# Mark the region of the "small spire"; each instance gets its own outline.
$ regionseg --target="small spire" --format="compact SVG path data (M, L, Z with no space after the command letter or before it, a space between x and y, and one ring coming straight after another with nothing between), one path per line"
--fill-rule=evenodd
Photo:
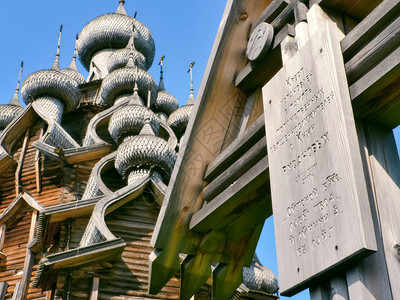
M125 0L119 0L119 6L115 13L120 14L127 15L125 8L124 9Z
M60 48L60 44L62 31L63 25L61 25L60 28L58 42L57 50L56 55L56 57L53 64L52 69L55 70L59 70L60 68L59 64Z
M23 61L21 61L21 65L19 75L17 84L14 95L10 102L8 103L11 105L17 106L21 106L21 105L19 101L19 87L22 73L23 69Z
M133 53L135 52L134 37L135 27L135 23L137 12L135 12L134 19L133 18L132 35L130 40L131 46L130 52L129 54L128 61L126 65L126 67L133 67L138 66L138 63L137 58L134 62L134 55Z
M188 73L190 72L190 93L189 98L187 102L187 106L188 105L194 104L194 97L193 90L194 92L193 85L193 67L195 63L196 62L192 61L189 68Z
M150 110L151 102L151 84L149 84L148 89L147 105L147 109L148 107Z
M132 35L130 40L131 46L131 51L133 54L134 50L136 50L134 42L134 40L136 21L137 12L136 11L133 18L132 27Z
M129 102L130 105L143 105L143 103L138 93L138 86L136 80L135 83L133 91L133 95Z
M142 129L139 134L140 135L151 135L155 136L155 134L150 124L150 118L151 117L147 116L145 122L145 123Z
M158 87L158 91L164 91L165 89L163 79L163 61L165 57L165 55L163 55L162 57L161 55L160 61L158 65L160 65L160 81Z
M68 68L68 69L72 69L73 70L78 71L76 64L77 50L77 42L79 38L79 36L77 33L76 38L74 52L72 60Z

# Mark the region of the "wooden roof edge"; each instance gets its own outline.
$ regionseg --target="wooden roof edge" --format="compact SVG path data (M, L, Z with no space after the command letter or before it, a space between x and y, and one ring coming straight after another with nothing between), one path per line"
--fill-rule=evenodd
M129 99L126 99L102 111L94 116L93 117L89 122L85 136L85 139L91 137L96 143L100 143L105 142L98 136L97 131L97 127L101 122L106 121L107 118L111 118L111 115L117 110L122 107L126 107L129 103Z
M19 202L23 201L29 206L33 209L42 212L43 208L33 197L26 193L20 193L7 207L5 211L0 215L0 224L6 223L20 208L23 205Z
M32 283L32 287L36 288L41 286L44 282L51 269L65 269L83 266L92 263L102 260L111 258L121 254L127 242L120 238L114 238L116 239L109 240L91 245L77 248L49 255L41 260L35 277Z
M24 108L19 113L4 130L0 136L0 145L8 155L11 155L11 149L14 144L18 139L20 137L24 134L29 127L31 127L34 122L38 117L37 113L34 110L31 104L29 104Z
M97 202L94 208L88 225L85 231L84 236L81 241L81 244L86 246L93 240L92 235L98 230L101 235L108 240L115 239L115 237L108 227L105 218L107 215L128 202L140 196L148 185L150 182L152 188L157 190L158 193L164 193L163 186L151 177L146 177L135 182L111 194L104 197Z
M79 199L75 201L56 205L48 207L46 207L43 211L43 212L46 216L50 216L54 215L68 211L73 211L78 210L83 207L90 206L94 205L101 200L105 196L101 196L97 197L88 199Z

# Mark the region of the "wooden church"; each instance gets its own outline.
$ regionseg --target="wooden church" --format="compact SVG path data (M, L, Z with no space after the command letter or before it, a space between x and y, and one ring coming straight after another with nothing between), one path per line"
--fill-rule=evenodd
M278 299L278 288L282 295L291 296L309 287L311 299L400 299L400 228L397 223L400 215L400 163L392 131L400 122L397 110L400 93L400 0L228 0L198 95L194 100L192 86L187 104L180 107L175 97L166 91L163 82L163 57L159 62L161 70L159 83L147 72L154 62L155 46L151 31L134 16L129 16L121 0L116 11L90 20L77 37L74 57L69 67L62 69L59 63L59 47L52 67L29 75L20 86L20 79L10 104L0 105L0 299L215 299ZM274 214L279 279L257 259L254 253L265 219ZM76 69L76 57L88 71L87 79ZM20 106L19 91L26 106Z

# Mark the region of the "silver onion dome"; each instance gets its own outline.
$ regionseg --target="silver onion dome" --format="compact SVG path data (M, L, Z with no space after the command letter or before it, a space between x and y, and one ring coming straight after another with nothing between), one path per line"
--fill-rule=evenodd
M17 86L14 94L11 100L8 104L2 105L0 105L0 130L2 130L10 124L11 122L22 109L22 107L19 101L19 95L18 95L21 76L23 67L23 62L21 62L21 66Z
M146 59L143 54L136 50L135 45L134 39L135 33L135 26L132 26L132 32L131 37L126 47L122 49L117 50L112 54L111 54L107 60L107 64L108 72L110 73L115 70L126 66L131 55L133 60L137 65L140 69L148 70L150 66L147 66ZM134 20L136 20L136 12L135 14ZM135 22L132 23L135 24Z
M121 69L116 70L111 73L104 78L102 84L100 93L102 98L105 103L111 106L116 98L121 95L126 94L132 91L136 83L138 86L138 91L140 98L147 99L149 90L151 93L151 103L154 103L156 101L157 93L157 85L155 81L151 75L144 70L138 67L133 65L133 57L131 56L126 67Z
M43 70L32 74L27 77L21 87L21 94L24 101L27 104L39 97L49 95L62 101L64 105L64 109L66 112L73 111L78 106L81 96L80 90L76 81L67 75L57 70Z
M279 288L277 279L274 273L268 268L264 266L258 261L253 260L249 267L243 267L243 284L248 288L252 290L261 291L273 294L277 292ZM256 255L255 258L258 260Z
M60 45L62 26L61 24L59 35L57 51L56 57L51 70L42 70L29 75L22 84L21 89L21 94L22 98L26 104L44 96L50 96L54 99L57 99L63 103L63 110L67 112L72 111L78 106L81 96L81 94L78 86L78 82L71 77L60 71L59 67Z
M193 107L193 104L187 104L179 108L171 114L169 118L168 117L167 125L171 127L178 139L182 137L185 131L190 118Z
M113 72L114 70L119 69L125 67L128 61L130 52L131 52L130 47L128 47L121 49L117 50L112 54L110 56L107 61L107 66L109 73ZM133 57L134 61L136 61L139 68L141 69L148 70L148 68L146 64L146 60L143 54L135 50L133 53Z
M174 166L176 159L176 155L174 149L171 148L166 141L159 137L155 136L153 131L149 123L144 125L144 126L139 135L126 137L122 144L119 146L115 162L115 166L118 172L124 177L132 178L128 182L128 183L139 175L136 173L138 172L144 175L149 172L143 171L152 169L168 180ZM129 174L133 172L133 176Z
M123 1L120 1L120 5L118 9L115 13L106 14L96 18L87 24L82 30L79 36L77 46L79 58L84 67L89 70L91 60L94 54L100 50L112 48L115 49L120 49L126 46L131 36L131 30L134 21L136 29L134 39L137 50L144 55L148 68L151 66L154 58L155 50L155 46L153 37L148 28L138 21L127 15L125 10L123 7Z
M78 36L77 34L75 45L75 48L73 57L71 62L67 69L61 69L60 72L65 74L74 79L78 84L82 84L86 82L85 77L78 71L76 63L77 48L77 44Z
M152 108L155 112L165 114L166 118L165 121L167 121L169 114L170 115L175 111L177 110L179 106L178 101L176 98L169 93L164 90L159 90L157 96L157 98Z
M126 106L121 108L112 115L109 123L108 130L111 136L116 143L121 143L121 139L128 135L137 135L141 131L147 120L148 120L153 132L158 133L160 125L160 123L158 119L153 112L139 103L137 102L142 101L137 92L137 86L135 85L134 95L130 97L130 104Z

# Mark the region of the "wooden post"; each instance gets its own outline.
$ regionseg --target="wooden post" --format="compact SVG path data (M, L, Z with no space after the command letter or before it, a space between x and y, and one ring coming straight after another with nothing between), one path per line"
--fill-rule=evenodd
M99 277L93 277L93 280L91 293L90 300L97 300L98 298L99 282Z
M4 300L5 299L6 291L7 293L8 283L4 281L0 283L0 300Z
M34 265L35 255L30 249L27 249L25 260L25 264L24 264L22 280L20 281L18 286L16 286L13 298L16 297L16 299L21 300L26 299L28 293L31 277L33 265ZM37 220L37 211L33 210L32 214L30 230L29 235L29 239L28 243L31 242L34 237L36 228Z
M21 297L18 292L20 289L21 281L18 281L16 284L14 292L12 298L12 300L20 300L21 298Z
M29 135L30 130L28 129L25 135L25 136L21 152L20 158L18 162L18 166L15 173L15 182L16 192L16 196L18 196L20 192L20 186L21 174L23 166L25 155L28 147Z
M4 222L2 225L1 223L0 230L0 250L1 252L4 246L5 237L6 233L7 226Z

